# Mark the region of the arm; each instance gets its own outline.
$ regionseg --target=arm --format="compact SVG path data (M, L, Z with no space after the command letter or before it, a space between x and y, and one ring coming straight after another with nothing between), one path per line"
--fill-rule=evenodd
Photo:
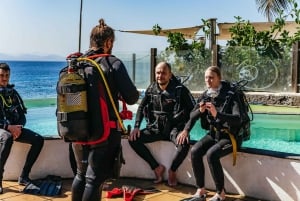
M113 65L113 69L117 70L116 71L115 76L116 87L117 86L120 93L126 103L131 105L136 103L139 97L139 92L134 84L130 78L126 69L124 65L120 60L116 60L112 65Z
M148 95L149 93L149 87L148 87L145 93L145 95L138 107L135 120L134 128L130 134L129 139L129 141L134 141L138 138L140 137L140 126L142 121L144 117L144 110L146 106L150 103L150 96Z
M27 108L26 108L22 99L18 92L15 89L14 91L15 95L14 99L16 99L14 105L15 105L17 106L16 110L17 108L17 112L19 115L19 119L13 124L17 124L20 125L25 126L26 122L26 118L25 114L27 113Z
M181 95L181 101L183 106L185 118L185 122L189 120L190 114L193 109L194 108L196 103L195 102L194 98L188 89L184 86L183 85L182 91L183 93Z

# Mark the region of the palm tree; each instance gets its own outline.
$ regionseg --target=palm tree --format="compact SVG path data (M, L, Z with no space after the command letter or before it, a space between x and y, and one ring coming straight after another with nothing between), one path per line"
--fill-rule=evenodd
M287 10L289 9L291 5L291 1L287 0L256 0L256 3L258 7L258 11L263 14L264 14L268 21L270 22L279 15L282 10Z

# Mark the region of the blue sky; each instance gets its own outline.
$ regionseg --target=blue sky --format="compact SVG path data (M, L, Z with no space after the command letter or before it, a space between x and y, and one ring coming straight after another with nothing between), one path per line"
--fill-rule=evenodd
M218 23L225 22L235 22L234 16L241 16L243 19L253 21L265 21L265 18L257 11L257 7L254 0L186 0L182 1L176 0L154 0L150 1L142 0L83 0L82 36L81 51L88 49L88 44L90 31L98 22L99 18L104 18L108 25L117 30L140 30L151 29L156 23L163 28L177 28L200 25L202 24L201 19L216 18ZM25 54L45 55L52 54L63 56L78 50L78 44L80 0L0 0L0 54L16 55ZM152 47L163 49L168 45L166 37L140 35L120 32L116 32L116 39L113 52L124 52L147 51Z

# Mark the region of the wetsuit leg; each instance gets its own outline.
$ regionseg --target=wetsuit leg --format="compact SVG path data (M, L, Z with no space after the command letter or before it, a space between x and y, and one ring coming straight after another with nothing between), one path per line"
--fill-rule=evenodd
M72 147L72 143L70 141L69 146L69 160L71 168L75 177L77 169L77 168L74 152Z
M149 150L145 145L145 143L149 143L162 140L165 140L163 135L159 134L155 134L151 132L151 131L147 129L144 129L140 131L140 137L138 138L134 141L129 141L129 143L133 150L143 159L148 163L152 170L153 170L160 165L159 164L155 159Z
M204 167L203 158L207 151L215 142L215 140L209 135L205 135L204 137L200 139L197 143L192 146L191 151L191 159L193 170L195 176L196 184L197 188L203 188L205 184L205 179L204 181L205 175L205 171Z
M225 146L227 145L231 145L231 143L229 139L220 139L217 143L212 146L207 152L207 157L208 163L211 173L212 176L216 186L216 189L217 193L221 193L224 188L224 175L222 166L220 160L220 158L232 152L232 146ZM228 147L226 148L224 150L224 147Z
M186 140L185 143L181 145L177 145L176 143L176 139L178 135L181 132L178 132L177 128L175 128L171 131L170 136L170 138L172 142L176 145L176 154L172 162L171 168L170 169L175 172L182 163L186 157L189 151L190 146L189 143L188 144Z
M28 177L31 170L41 151L44 144L44 138L40 135L37 133L36 133L29 129L23 128L20 137L15 140L15 141L23 143L30 144L31 146L27 155L24 166L22 172L20 176L24 178Z
M88 146L83 146L78 144L72 143L72 146L76 162L77 169L76 174L76 175L73 180L71 191L72 191L72 201L80 201L82 200L82 196L84 192L86 182L85 181L85 176L88 164L88 160L89 148Z
M3 129L0 129L0 182L2 181L3 177L4 167L5 165L11 150L13 142L13 136L7 131Z
M81 158L77 154L86 155L81 151L75 150L75 156L77 163L77 174L73 181L72 190L72 201L99 201L100 199L101 192L100 188L107 178L108 179L112 174L113 168L116 155L120 148L121 144L121 134L115 130L111 132L108 140L104 143L100 145L92 146L88 149L87 158L87 167L86 172L84 169L85 166L79 166L83 164L79 162ZM85 171L85 180L83 178Z

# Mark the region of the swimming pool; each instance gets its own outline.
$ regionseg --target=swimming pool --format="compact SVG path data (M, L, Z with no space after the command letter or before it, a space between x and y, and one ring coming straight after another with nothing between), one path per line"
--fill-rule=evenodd
M280 114L254 114L254 121L251 122L251 140L243 142L243 147L260 149L273 151L277 151L287 153L300 154L300 115ZM57 132L55 112L56 107L51 106L47 107L34 107L28 109L27 120L27 127L45 136L58 136ZM206 132L202 129L201 129L198 121L191 132L191 140L197 140L202 137ZM124 125L133 125L133 120L128 120L124 121Z

